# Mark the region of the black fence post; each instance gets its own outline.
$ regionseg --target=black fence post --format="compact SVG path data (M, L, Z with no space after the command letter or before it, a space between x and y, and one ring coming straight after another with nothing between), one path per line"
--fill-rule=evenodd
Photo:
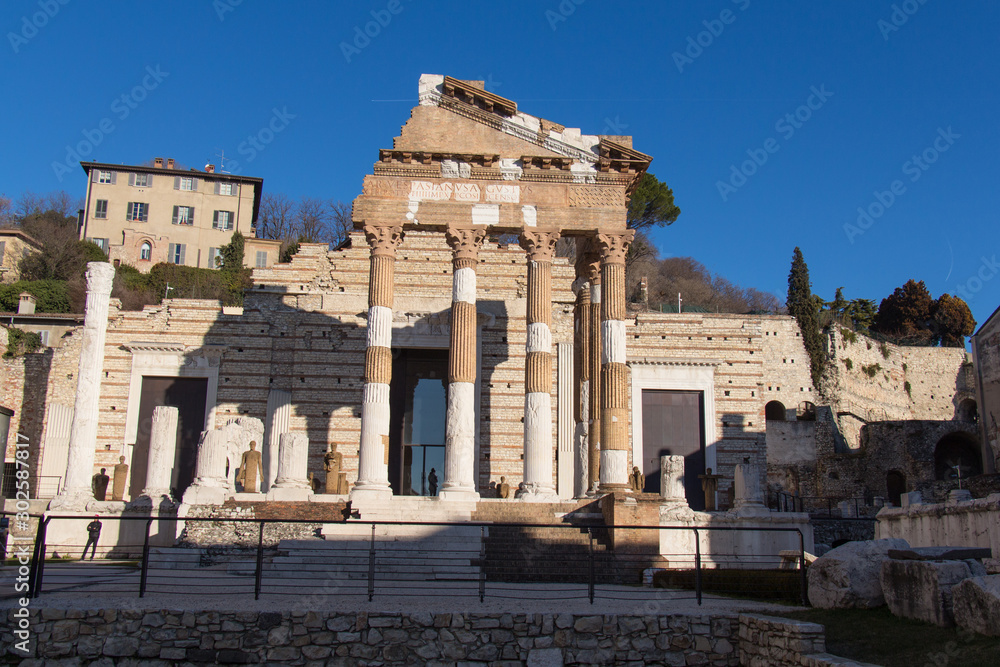
M149 554L149 542L150 530L153 519L151 518L146 521L144 542L142 554L140 576L139 597L143 598L146 590Z
M695 567L696 565L695 582L697 603L700 607L702 603L702 581L701 562L700 539L699 529L693 528L695 539Z
M799 562L800 566L800 578L801 600L802 606L808 606L807 591L807 579L805 555L804 544L804 537L801 529L796 529L799 535L800 545L800 558Z
M376 526L373 522L370 542L368 576L368 600L372 601L374 594L375 570L375 538Z
M45 543L48 517L40 517L36 538L34 546L32 563L30 569L30 597L37 598L41 591L42 576L44 567L45 549Z
M265 522L261 521L259 525L259 537L256 558L255 581L255 600L259 600L260 596L262 580L263 554L263 537Z
M588 590L588 595L590 604L594 604L595 590L595 567L593 543L594 538L592 528L588 526L587 530L589 541L589 567Z
M480 603L484 602L486 583L486 561L487 555L486 548L485 535L486 527L481 525L480 563L479 584L479 593Z

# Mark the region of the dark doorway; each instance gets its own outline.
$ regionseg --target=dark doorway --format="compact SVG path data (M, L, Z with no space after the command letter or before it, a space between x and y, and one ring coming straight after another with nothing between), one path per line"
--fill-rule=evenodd
M969 478L982 473L982 462L978 440L974 435L966 432L953 432L941 438L935 448L934 456L935 466L935 475L937 480L957 481L961 480L963 487Z
M906 491L906 480L904 475L898 471L891 471L886 474L887 497L889 501L894 507L901 507L901 497Z
M642 390L642 397L642 448L643 454L642 469L645 479L644 492L660 493L660 455L679 455L685 457L685 487L687 500L692 509L701 510L705 509L704 494L698 474L705 474L704 401L702 391Z
M786 407L779 401L770 401L765 406L765 419L768 421L784 421L786 418Z
M145 487L152 413L156 406L177 406L179 413L178 438L172 477L172 491L178 499L194 479L198 440L205 427L205 415L207 391L207 378L154 377L143 377L139 410L137 437L132 456L130 494L131 498L137 497Z
M394 495L436 496L444 480L445 423L448 361L448 350L406 348L393 350L393 365L390 392L390 422L389 479Z

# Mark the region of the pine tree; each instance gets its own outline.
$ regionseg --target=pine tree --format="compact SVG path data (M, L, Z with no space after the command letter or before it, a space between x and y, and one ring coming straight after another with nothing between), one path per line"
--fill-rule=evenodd
M825 365L826 355L819 329L819 314L821 301L812 294L808 270L800 249L796 247L793 254L793 259L788 280L788 295L786 304L789 314L795 318L800 328L804 346L810 357L810 368L813 386L819 389Z

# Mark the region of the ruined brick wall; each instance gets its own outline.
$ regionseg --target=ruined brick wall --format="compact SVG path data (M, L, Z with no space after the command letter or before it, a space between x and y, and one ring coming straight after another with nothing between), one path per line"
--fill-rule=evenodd
M818 403L810 374L810 360L802 341L800 329L795 319L789 316L762 316L764 366L763 371L764 382L761 393L765 405L771 401L780 401L787 410L798 410L804 401Z

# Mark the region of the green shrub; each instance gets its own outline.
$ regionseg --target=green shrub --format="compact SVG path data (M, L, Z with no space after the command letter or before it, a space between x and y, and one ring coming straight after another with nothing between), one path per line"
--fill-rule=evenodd
M857 334L853 331L849 329L845 328L841 328L840 332L843 339L847 342L852 344L857 342Z
M890 357L891 351L887 344L885 342L881 342L879 348L881 353L884 359L888 359Z
M848 358L847 358L843 360L843 362L847 370L850 371L853 369L853 363L852 359Z
M43 313L65 313L70 312L70 302L67 282L56 280L41 280L37 281L20 281L7 285L0 285L0 310L10 312L17 312L20 294L25 291L36 297L36 312Z
M912 399L912 387L909 381L905 381L904 384L904 389L910 398Z
M25 331L11 327L7 328L8 338L7 348L3 356L7 358L17 357L26 354L34 352L42 347L41 338L39 334L35 332Z
M882 368L878 363L869 365L861 367L862 372L866 374L869 378L875 379L874 378L879 372Z

